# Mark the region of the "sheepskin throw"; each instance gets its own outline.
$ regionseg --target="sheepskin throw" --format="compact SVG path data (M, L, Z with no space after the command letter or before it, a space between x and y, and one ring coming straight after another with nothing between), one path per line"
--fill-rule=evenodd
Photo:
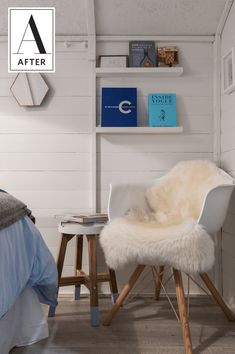
M129 211L127 215L111 220L104 228L100 236L100 242L103 249L108 267L115 269L122 267L129 263L152 265L170 265L176 268L189 273L202 272L209 270L214 264L214 243L207 231L197 222L206 195L209 190L221 184L233 184L233 178L219 170L214 163L206 160L192 160L178 163L172 170L163 177L156 180L146 192L147 202L150 208L148 212L138 207Z

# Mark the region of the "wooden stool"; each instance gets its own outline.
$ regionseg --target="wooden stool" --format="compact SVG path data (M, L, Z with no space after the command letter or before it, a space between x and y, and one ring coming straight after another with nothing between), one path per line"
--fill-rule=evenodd
M80 299L80 288L83 283L90 291L90 301L91 323L92 326L99 326L100 322L98 303L98 291L97 282L109 282L111 291L112 301L115 302L118 295L115 271L109 268L107 273L97 273L97 258L96 251L97 235L99 235L103 227L103 224L82 225L77 223L60 223L58 229L62 235L59 253L57 262L58 276L58 291L60 286L68 286L75 285L75 300ZM69 242L76 235L76 253L75 276L70 276L62 277L62 273L67 245ZM88 246L89 268L89 274L86 274L82 269L83 238L83 236L87 236ZM51 306L49 309L49 317L54 317L56 308Z

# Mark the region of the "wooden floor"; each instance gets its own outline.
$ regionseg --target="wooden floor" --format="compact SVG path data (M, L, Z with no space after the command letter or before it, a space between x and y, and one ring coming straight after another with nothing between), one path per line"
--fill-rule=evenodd
M76 302L69 298L61 298L59 304L56 317L49 319L50 333L50 338L34 345L23 348L16 348L11 351L11 354L76 354L74 353L114 354L183 354L181 331L172 311L166 299L161 299L158 303L149 298L139 298L130 303L122 308L110 327L106 327L102 326L95 328L90 327L89 318L89 303L88 299L82 299ZM190 319L192 340L195 354L203 353L208 354L235 354L235 323L229 323L217 307L206 298L193 298L190 303ZM111 304L109 298L100 299L100 307L103 319Z

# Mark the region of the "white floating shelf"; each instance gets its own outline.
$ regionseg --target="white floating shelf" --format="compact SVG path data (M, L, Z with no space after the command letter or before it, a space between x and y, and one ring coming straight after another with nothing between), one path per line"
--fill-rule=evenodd
M115 76L143 76L162 77L174 77L179 76L183 74L183 67L164 67L144 68L128 67L126 68L96 68L96 76L98 77Z
M183 127L179 126L175 127L97 127L96 129L96 133L99 134L169 134L182 133L183 131Z

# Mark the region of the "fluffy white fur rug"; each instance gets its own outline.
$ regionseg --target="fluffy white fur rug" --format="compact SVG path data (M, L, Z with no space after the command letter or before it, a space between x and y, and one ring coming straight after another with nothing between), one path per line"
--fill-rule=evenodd
M152 211L148 213L142 209L138 208L132 210L125 216L111 220L104 228L100 236L100 242L105 254L106 261L109 267L115 269L122 267L129 263L157 265L170 265L176 268L189 273L202 272L211 268L214 262L214 244L210 236L197 221L206 195L209 190L220 184L233 184L233 178L221 172L214 163L206 160L192 160L178 163L168 174L157 180L146 192L146 199Z

